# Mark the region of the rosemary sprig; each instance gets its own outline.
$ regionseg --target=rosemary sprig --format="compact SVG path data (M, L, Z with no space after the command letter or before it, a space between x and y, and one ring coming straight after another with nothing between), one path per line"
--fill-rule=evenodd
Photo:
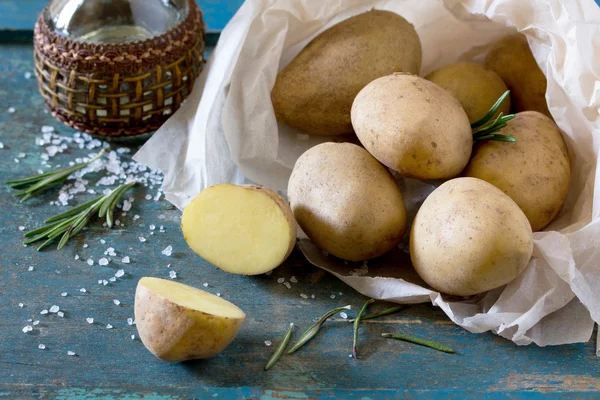
M352 308L348 304L347 306L336 308L330 311L325 314L314 324L307 329L295 343L292 347L288 352L288 354L292 354L313 338L317 334L320 329L322 325L328 318L337 313Z
M293 333L294 324L290 323L288 330L284 336L281 342L277 347L264 368L265 371L269 370L273 365L275 365L283 353L288 344L291 337L292 331Z
M31 176L6 181L5 184L9 185L14 189L23 189L13 195L16 197L22 197L20 201L22 203L41 192L52 187L62 184L69 176L75 172L84 168L100 158L104 155L105 151L104 148L100 153L88 161L74 165L74 166Z
M494 120L493 118L502 104L511 92L507 89L503 94L484 116L479 120L475 122L471 125L473 136L473 140L491 140L509 142L517 142L514 137L507 135L495 134L504 128L511 119L515 118L515 114L510 114L505 116L501 112Z
M109 228L112 228L113 210L119 200L127 190L136 184L136 182L129 182L122 185L110 193L103 195L50 218L44 221L45 226L30 231L25 234L24 244L29 244L46 239L37 249L39 251L60 237L57 249L62 249L68 240L80 232L87 224L91 218L97 214L99 218L105 218Z
M389 308L382 311L368 314L361 316L361 321L372 319L391 314L401 310L405 307L403 306L395 306L390 308ZM357 319L350 319L348 320L351 324L352 323Z
M385 338L390 338L403 341L409 342L427 347L429 347L442 352L449 353L456 353L453 349L440 344L439 343L410 336L401 334L383 333L380 335Z
M358 331L358 330L362 316L366 310L368 306L374 302L376 300L372 299L369 299L371 300L366 301L362 308L358 314L354 321L353 330L354 330L353 335L353 343L352 354L353 358L357 358Z

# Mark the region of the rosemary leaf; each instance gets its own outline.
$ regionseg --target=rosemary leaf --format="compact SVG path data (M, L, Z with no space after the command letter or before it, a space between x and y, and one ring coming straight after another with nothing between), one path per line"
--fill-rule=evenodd
M377 312L364 315L361 317L361 321L372 319L391 314L401 310L405 307L403 306L395 306L390 308L389 308L382 311L381 312ZM350 319L349 322L353 323L356 319Z
M72 208L62 213L56 215L52 217L45 220L44 223L50 223L61 220L70 216L78 214L81 211L88 208L92 205L98 202L102 201L102 197L100 198L95 198L78 206Z
M502 104L508 96L511 91L507 90L488 111L485 116L471 125L474 141L481 140L491 140L509 142L516 142L515 137L504 135L494 135L508 125L506 122L516 117L514 114L504 115L501 111L495 119L494 117Z
M288 330L284 336L280 344L278 345L273 354L268 361L264 368L265 371L269 370L273 365L275 365L283 353L288 344L291 337L292 331L293 333L294 324L290 323Z
M370 300L366 301L362 308L355 319L353 329L354 329L353 336L353 343L352 354L353 358L357 359L358 331L361 319L368 306L374 302L376 300L372 299L368 299Z
M409 342L423 346L432 348L439 351L452 354L456 352L450 348L435 342L401 334L383 333L380 335L385 338L390 338L403 341Z
M491 119L496 113L502 104L506 99L510 93L509 89L503 93L503 94L483 117L479 120L475 122L471 125L472 129L478 128L479 127L483 125Z
M314 324L307 329L295 343L292 347L288 352L288 354L292 354L313 338L317 334L320 329L322 325L328 318L337 313L352 308L348 304L347 306L336 308L330 311L325 314Z

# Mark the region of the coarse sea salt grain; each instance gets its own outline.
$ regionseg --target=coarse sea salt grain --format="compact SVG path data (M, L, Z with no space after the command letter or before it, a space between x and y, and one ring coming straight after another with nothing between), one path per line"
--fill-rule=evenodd
M150 226L149 224L149 229L152 230L152 231L156 229L156 226L152 224Z
M94 262L92 258L88 258L86 262L87 264L91 266L94 265Z
M48 314L48 310L47 309L43 309L40 313L41 315L45 315Z
M271 346L272 344L273 343L269 340L265 340L265 342L264 342L266 346Z
M216 293L216 294L219 298L221 295L221 293Z
M302 297L304 299L308 299L308 296L306 294L302 293L301 292L300 297Z
M16 109L13 107L9 107L8 109L8 113L15 113Z
M86 319L87 323L89 324L93 324L94 322L94 318L89 317L87 318Z
M330 295L330 296L331 299L335 299L336 296L334 295Z
M24 73L24 78L26 79L30 79L32 77L32 73L28 71Z
M68 351L67 354L69 356L75 356L76 354L76 353L72 351Z
M107 324L106 327L106 329L111 329L114 327L110 324Z
M293 275L290 279L290 282L295 283L299 282L298 281L296 277L294 276Z
M0 149L3 149L4 147L4 145L1 141L0 143Z
M116 281L116 277L112 276L114 277L110 277L109 280L111 282L115 282Z
M48 310L52 313L57 313L60 309L60 307L56 305L54 305Z
M139 239L139 241L143 243L146 242L146 238L140 236L138 239Z
M23 226L18 226L18 230L20 231L24 231L25 229L25 227Z
M208 287L209 285L209 284L205 282L204 284L203 282L203 286L205 287Z
M125 256L121 261L124 263L130 263L130 258L129 256Z
M140 216L136 214L136 215L133 216L133 220L136 220L140 218Z
M18 306L22 308L24 307L24 304L22 303L18 303Z
M114 298L113 303L118 306L119 305L122 303L117 299L115 299Z
M311 294L311 299L315 299L316 296L313 294Z
M169 276L171 279L175 279L177 276L177 275L176 271L172 270L169 271Z
M127 200L124 200L122 210L125 212L129 211L131 209L132 205L131 201Z
M61 295L63 297L65 297L69 294L66 292L62 292Z
M47 347L43 344L39 344L38 347L38 349L43 350Z
M291 289L291 284L288 282L284 282L283 284L286 288Z
M105 244L107 242L103 239L100 240L101 244Z
M75 260L79 260L80 258L80 256L79 255L75 255L74 258Z
M108 281L106 280L102 280L102 285L106 286L107 284L108 286Z
M36 326L37 325L41 322L38 320L36 320L32 322L32 325Z
M82 247L84 248L86 248L90 245L86 244L83 244Z
M102 266L108 265L109 264L109 260L107 258L103 257L99 259L98 264Z
M166 256L170 256L172 255L173 247L170 245L168 245L161 253Z
M133 318L127 318L127 321L128 325L133 325Z
M135 335L133 334L129 337L131 337L131 340L135 340Z
M125 272L123 269L118 270L115 274L115 277L120 277L124 276Z
M277 283L284 283L285 279L285 278L282 277L277 279Z
M81 291L79 292L85 293L88 291L84 288L82 288L78 290Z
M347 313L343 312L340 312L340 317L344 319L347 319L348 317Z
M34 271L35 267L34 269L34 266L29 266L28 269L29 272Z
M31 332L33 329L34 328L30 325L26 325L26 326L22 328L22 331L25 333Z
M150 200L152 199L152 195L148 194L145 196L145 200Z

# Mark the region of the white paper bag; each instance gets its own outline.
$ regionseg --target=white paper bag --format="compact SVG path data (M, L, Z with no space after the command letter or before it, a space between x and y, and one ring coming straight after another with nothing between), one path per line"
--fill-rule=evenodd
M516 30L526 34L535 58L548 79L547 100L550 111L564 134L572 159L572 180L566 205L554 222L543 232L535 233L534 255L526 270L507 286L467 299L442 295L426 287L413 270L404 247L368 264L349 264L325 255L307 239L301 240L300 247L310 262L329 271L366 296L402 303L432 302L440 307L456 323L472 332L492 331L519 344L547 345L589 341L595 321L600 323L600 185L595 185L600 139L600 10L592 0L340 0L247 0L224 30L207 66L188 101L147 143L135 156L135 160L165 172L164 189L168 200L181 209L204 188L217 183L250 181L284 191L295 160L308 148L331 138L311 137L276 122L269 95L278 70L284 66L316 35L339 21L374 8L397 12L414 25L422 42L423 54L422 75L446 64L460 60L481 60L491 42ZM430 184L404 179L401 183L409 212L413 215L422 200L422 194L433 189Z

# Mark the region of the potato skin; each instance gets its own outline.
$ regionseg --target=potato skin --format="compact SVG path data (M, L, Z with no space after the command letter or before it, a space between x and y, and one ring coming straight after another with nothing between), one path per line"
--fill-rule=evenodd
M354 16L335 25L315 37L278 75L271 94L272 102L277 119L291 126L316 135L330 135L349 134L353 132L350 117L350 109L355 96L366 84L379 77L398 71L403 71L418 74L420 69L422 57L421 44L414 27L398 14L381 10L372 10L365 13Z
M514 112L518 112L531 110L540 112L551 118L545 98L547 83L546 77L539 67L529 47L526 37L520 33L505 37L494 44L485 59L485 66L496 72L503 80L511 92L511 98Z
M295 165L288 185L288 197L297 222L311 240L320 248L339 258L352 261L368 260L384 254L398 244L402 238L406 228L406 212L402 195L399 188L389 171L361 147L348 143L324 143L310 149L300 156Z
M479 64L468 62L460 62L447 65L436 70L429 74L425 78L450 92L459 102L465 111L471 124L481 119L490 109L507 89L507 86L497 73ZM510 114L510 95L503 103L499 109L497 114L501 112L505 115Z
M235 337L244 320L212 315L178 305L146 288L143 284L138 283L135 295L134 310L136 325L140 338L147 349L159 359L169 362L177 362L194 359L203 359L213 357L225 349Z
M475 145L472 158L463 173L466 176L474 177L487 181L502 190L516 202L528 218L534 232L542 229L551 222L561 209L568 193L570 178L570 161L567 148L561 133L552 120L539 112L530 111L517 114L500 133L516 137L516 143L489 141L480 142Z
M410 253L413 266L421 278L433 288L441 292L453 295L468 296L487 291L501 286L513 280L527 265L533 250L533 240L531 228L526 217L517 205L504 193L487 182L474 178L457 178L446 182L436 189L425 201L416 216L412 226L410 240Z
M422 78L406 74L394 74L374 80L362 89L354 101L352 108L352 124L361 143L374 157L389 168L406 177L420 179L445 179L454 177L459 174L469 161L473 143L472 132L468 118L460 103L448 92L439 86Z

